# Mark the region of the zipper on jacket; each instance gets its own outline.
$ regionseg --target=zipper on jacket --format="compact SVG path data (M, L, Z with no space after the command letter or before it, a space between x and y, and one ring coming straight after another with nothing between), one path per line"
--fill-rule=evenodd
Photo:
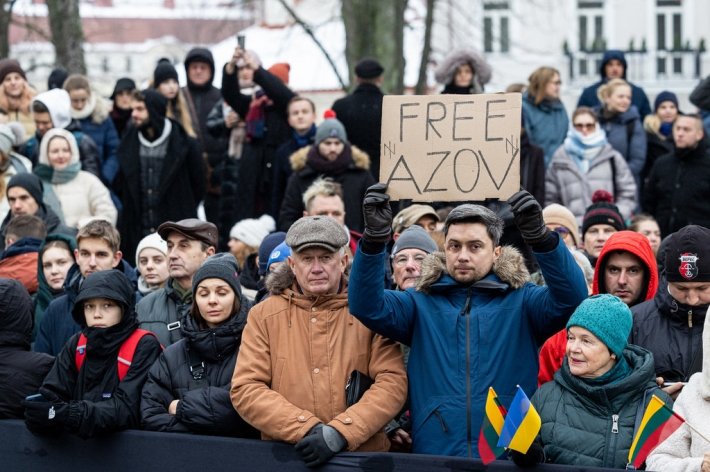
M618 434L619 431L618 426L619 415L618 414L614 414L613 416L612 414L612 427L611 432L615 434Z
M693 327L693 323L692 318L693 314L692 309L689 309L688 312L688 327L691 328Z
M690 376L690 370L692 367L694 355L693 348L693 323L692 319L693 313L692 309L689 309L688 312L688 350L688 356L687 354L688 363L687 367L683 373L684 378L680 379L681 381L685 381L687 382Z
M441 425L442 430L444 433L448 432L448 429L443 417L437 408L436 410L435 408L434 413L437 417L438 418Z
M472 408L471 403L470 352L470 315L471 301L473 288L469 287L466 300L461 315L465 317L466 321L465 327L466 331L465 341L466 345L466 363L465 367L466 371L465 377L466 383L467 421L467 449L468 457L472 457L472 439L471 410Z
M619 435L619 414L611 414L612 422L611 435L606 435L606 450L604 455L604 459L602 467L614 468L614 461L617 450L617 446Z

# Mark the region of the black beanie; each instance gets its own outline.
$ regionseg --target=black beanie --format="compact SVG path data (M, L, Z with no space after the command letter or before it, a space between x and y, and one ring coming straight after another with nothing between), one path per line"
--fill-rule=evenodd
M141 92L144 98L144 102L149 115L149 119L147 124L143 127L152 127L156 133L155 139L157 138L162 134L165 124L165 119L167 111L167 99L155 89L146 89Z
M610 193L603 190L596 190L592 197L593 204L587 208L583 218L582 227L582 237L592 225L605 224L612 226L618 231L623 231L626 227L624 220L617 206L612 203L613 198Z
M192 287L193 295L193 300L197 288L200 282L209 278L217 278L228 283L233 290L237 298L241 301L242 297L238 269L238 263L234 256L230 253L217 253L207 258L200 268L197 271L193 277Z
M154 71L153 87L157 88L161 83L166 81L170 79L174 79L177 83L178 79L178 75L176 70L174 66L166 59L161 59L158 63Z
M6 194L12 187L20 187L26 190L35 200L38 206L43 206L43 185L41 179L33 173L20 173L13 176L7 184Z
M665 255L665 264L667 282L710 282L710 229L696 225L688 225L673 234Z
M55 68L50 74L48 78L48 91L57 88L63 88L64 81L66 80L69 75L67 71L63 68Z

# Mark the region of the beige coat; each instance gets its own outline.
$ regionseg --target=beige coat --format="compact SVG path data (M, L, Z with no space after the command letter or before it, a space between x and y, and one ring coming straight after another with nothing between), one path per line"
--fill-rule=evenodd
M338 294L316 297L305 296L299 292L290 268L284 265L269 287L274 294L251 309L244 332L231 388L232 403L243 418L262 432L262 438L295 443L320 422L334 427L347 441L349 451L387 451L390 444L382 429L401 409L407 396L407 380L400 349L396 343L373 333L349 313L347 301L347 287ZM354 369L370 375L375 381L357 404L345 409L345 382Z

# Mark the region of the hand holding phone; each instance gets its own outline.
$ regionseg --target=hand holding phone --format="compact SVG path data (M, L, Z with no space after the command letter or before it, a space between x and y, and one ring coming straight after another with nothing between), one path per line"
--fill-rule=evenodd
M245 42L246 38L245 35L241 34L238 34L237 37L238 46L243 50L245 49Z

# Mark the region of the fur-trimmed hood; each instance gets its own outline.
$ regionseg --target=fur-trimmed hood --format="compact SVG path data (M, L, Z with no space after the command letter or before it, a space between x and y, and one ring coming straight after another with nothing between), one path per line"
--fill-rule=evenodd
M306 166L307 156L309 151L313 145L309 146L304 146L292 154L289 159L293 172L297 172L301 170ZM356 168L365 170L369 170L370 166L370 159L367 153L353 145L350 145L351 149L353 163Z
M497 276L499 280L514 289L521 288L526 282L530 281L530 275L526 267L524 259L522 255L517 249L512 246L503 246L499 258L494 262L492 273ZM421 277L415 290L428 293L434 284L440 279L442 275L448 275L445 264L445 256L443 252L437 252L427 256L423 262L421 270Z
M472 49L459 49L452 52L447 56L443 60L438 66L435 71L435 79L438 83L446 85L452 83L457 69L461 65L467 63L471 66L474 72L474 80L478 82L481 87L489 82L491 78L492 70L490 66L479 52Z

